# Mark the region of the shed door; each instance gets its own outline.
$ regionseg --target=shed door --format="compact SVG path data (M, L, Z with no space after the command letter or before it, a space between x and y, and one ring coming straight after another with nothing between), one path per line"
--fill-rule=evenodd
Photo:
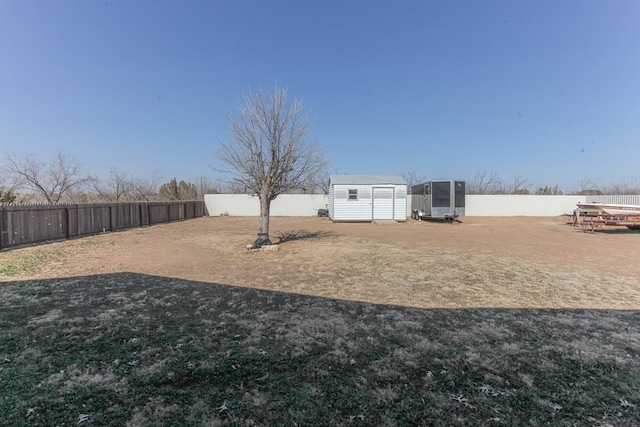
M394 188L384 187L373 187L373 220L394 220Z

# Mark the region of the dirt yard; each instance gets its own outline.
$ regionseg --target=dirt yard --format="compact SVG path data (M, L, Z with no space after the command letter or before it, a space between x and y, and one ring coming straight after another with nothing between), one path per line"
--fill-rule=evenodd
M590 233L571 225L567 217L508 217L502 218L466 217L459 224L409 220L405 223L334 223L325 218L314 217L294 218L275 217L271 219L271 239L278 244L278 251L249 252L246 247L256 238L258 219L245 217L205 217L183 222L136 229L19 249L0 253L0 281L70 277L119 272L128 272L352 300L420 307L614 308L637 309L640 305L640 233L613 227Z

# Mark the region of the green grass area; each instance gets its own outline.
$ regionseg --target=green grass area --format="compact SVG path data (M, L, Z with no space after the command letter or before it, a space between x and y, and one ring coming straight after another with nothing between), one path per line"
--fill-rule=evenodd
M38 251L19 253L5 253L0 262L0 277L13 277L21 273L27 272L31 272L43 263L48 262L50 259L52 254L45 250L38 250Z
M491 425L629 426L640 424L640 314L634 311L490 309L418 309L335 300L131 274L118 274L68 279L1 283L0 290L0 425L104 425L121 426L172 425L397 426L420 425L446 426Z

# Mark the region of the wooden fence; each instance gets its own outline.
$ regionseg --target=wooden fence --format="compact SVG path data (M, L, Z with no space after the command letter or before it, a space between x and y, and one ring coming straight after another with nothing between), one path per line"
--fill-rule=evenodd
M106 204L80 204L14 205L0 205L0 250L23 245L78 237L126 229L201 217L205 215L205 205L203 201L178 201L174 202L134 202Z

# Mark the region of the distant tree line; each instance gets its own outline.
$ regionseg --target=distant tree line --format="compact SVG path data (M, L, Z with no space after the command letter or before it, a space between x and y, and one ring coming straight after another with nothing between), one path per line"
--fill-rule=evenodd
M32 202L56 203L60 202L79 203L203 199L205 194L227 193L240 194L254 194L254 190L239 180L215 181L204 175L191 182L174 177L166 182L158 172L146 177L137 177L116 168L111 168L107 177L98 177L86 173L81 162L75 157L58 151L52 160L47 161L28 154L20 156L7 153L0 167L0 204ZM522 175L516 174L505 182L497 171L477 171L471 180L466 181L466 194L522 194L551 195L574 194L587 195L626 194L640 194L640 180L636 178L612 184L601 184L597 179L583 178L577 182L577 187L568 192L555 185L547 185L534 188ZM314 193L327 194L329 190L328 181L329 172L316 172L287 193ZM426 177L413 170L402 174L409 186L427 181Z
M472 180L467 182L466 189L467 194L516 194L526 195L530 194L541 195L560 195L565 194L588 195L623 194L640 194L640 180L637 178L630 178L628 182L623 182L607 185L600 184L597 180L586 178L579 180L577 188L570 191L564 191L557 185L550 185L540 186L534 189L530 189L531 185L528 180L518 174L513 175L509 181L503 181L499 173L495 171L486 172L480 171L474 175Z
M33 202L57 203L62 202L79 203L139 201L190 200L203 199L204 194L221 192L222 188L207 177L201 177L194 182L178 181L175 177L165 184L158 173L148 177L136 177L112 167L107 178L103 178L87 174L78 158L59 152L52 160L46 161L29 154L18 156L11 154L6 154L0 173L0 203Z
M560 189L558 185L546 185L531 189L532 185L525 178L518 174L513 175L510 180L505 182L501 177L499 172L493 171L488 172L484 171L477 171L471 180L466 181L466 194L501 194L524 195L534 194L537 195L560 195L565 194L588 195L625 194L640 194L640 180L637 178L630 178L628 182L624 182L608 185L599 184L597 180L589 178L581 179L578 183L578 188L566 192ZM409 187L429 180L423 175L418 174L414 169L402 175L407 182Z
M7 153L0 167L0 204L15 203L83 203L106 202L186 200L203 199L205 194L227 193L242 194L252 194L253 189L248 187L241 180L215 181L208 177L202 176L191 182L173 177L167 183L159 173L155 173L150 176L138 177L114 167L110 169L108 176L100 177L87 173L79 159L66 153L57 152L52 160L44 160L31 154L17 155ZM328 192L323 174L318 174L289 192L303 193Z

